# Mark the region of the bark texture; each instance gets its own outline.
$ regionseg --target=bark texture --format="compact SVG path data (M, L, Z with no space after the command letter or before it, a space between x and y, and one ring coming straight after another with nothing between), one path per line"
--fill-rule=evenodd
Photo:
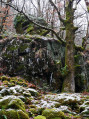
M74 71L74 44L75 32L75 28L73 24L73 16L74 12L71 5L67 7L66 10L66 19L65 23L66 31L66 43L65 58L65 66L67 66L68 70L68 72L64 81L63 86L63 92L75 92L75 87L74 74L75 76Z

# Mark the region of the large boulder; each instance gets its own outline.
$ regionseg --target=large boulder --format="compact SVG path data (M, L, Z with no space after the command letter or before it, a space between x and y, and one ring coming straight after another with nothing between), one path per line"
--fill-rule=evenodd
M35 25L30 21L32 20L36 22L37 23L42 25L47 26L47 24L45 20L43 18L39 17L38 18L31 15L28 16L29 19L32 19L30 20L28 20L24 15L18 14L17 14L14 20L14 24L16 31L18 34L29 33L30 35L33 34L31 35L36 34L42 35L46 32L48 31L46 30L45 30L36 25Z
M42 115L46 117L46 119L57 119L55 118L60 119L66 119L66 118L70 119L70 118L66 116L63 112L59 111L56 109L45 109L42 114Z
M14 37L13 37L8 40L7 42L3 43L3 48L1 52L2 61L1 62L2 67L1 72L2 72L11 76L21 76L26 78L30 81L34 82L35 80L35 84L40 84L43 88L43 84L45 89L45 83L47 83L50 85L52 84L54 88L60 90L62 81L61 76L61 71L60 71L63 64L64 58L64 47L61 46L61 45L56 39L44 37L38 36L34 36L26 35L28 36L19 35Z
M12 37L5 37L5 38L0 40L0 50L1 54L0 61L0 72L12 76L19 76L23 77L29 81L29 82L33 82L38 85L39 85L46 90L52 89L54 90L61 91L62 87L63 81L65 77L68 72L67 66L65 66L65 58L64 60L65 52L65 47L60 44L57 39L47 37L43 37L38 35L16 35ZM87 49L85 52L75 52L75 76L76 92L80 92L80 91L89 89L89 65L89 54ZM50 85L50 89L49 87Z
M10 108L15 109L20 109L24 111L25 111L25 107L23 101L15 96L11 95L9 96L5 96L0 99L0 109L6 109Z
M29 117L25 110L25 106L22 100L15 96L11 95L9 96L7 96L1 97L0 102L0 117L2 117L2 119L4 118L11 119L29 119Z

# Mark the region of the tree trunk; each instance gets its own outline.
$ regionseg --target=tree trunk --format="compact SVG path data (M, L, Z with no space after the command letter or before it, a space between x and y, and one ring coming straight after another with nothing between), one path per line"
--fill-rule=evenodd
M74 33L73 35L72 31L67 31L66 37L67 35L66 39L67 37L66 43L65 58L65 65L67 66L68 70L68 75L67 73L65 80L64 81L63 88L64 86L63 91L64 92L75 92L75 88L74 73Z
M75 92L75 84L74 75L75 77L74 70L74 44L75 32L75 28L73 24L73 13L74 15L73 9L68 7L67 9L66 7L66 19L65 23L66 31L66 42L65 57L65 66L67 66L68 72L65 78L63 85L63 92Z

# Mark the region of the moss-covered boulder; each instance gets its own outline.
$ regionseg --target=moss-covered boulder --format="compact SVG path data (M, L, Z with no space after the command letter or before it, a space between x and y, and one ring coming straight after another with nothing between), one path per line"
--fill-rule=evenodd
M62 89L62 85L65 77L68 72L66 66L64 66L65 64L64 55L65 57L65 49L56 39L52 38L45 37L36 35L16 35L10 38L4 38L7 40L0 40L1 54L0 62L1 66L0 72L5 74L9 74L11 76L18 76L16 75L23 77L31 82L35 82L35 84L39 85L45 90L53 89L54 90L61 91ZM75 76L76 92L79 92L85 89L88 89L89 73L89 70L88 51L87 51L83 53L76 53L75 51ZM12 85L14 85L14 81L13 80ZM21 22L18 20L17 20L17 21ZM49 87L50 84L50 89Z
M66 115L62 112L57 110L58 109L45 109L42 114L44 116L48 119L52 119L57 118L62 119L66 119Z
M29 119L29 117L27 113L26 114L25 106L24 102L19 98L16 96L11 95L9 96L5 96L0 98L0 118L5 119Z
M35 119L46 119L46 117L41 115L39 115L34 118Z
M25 111L25 106L22 100L16 97L16 96L11 95L9 96L5 96L0 99L0 109L6 109L10 108L15 109L20 109L24 111Z
M63 64L64 52L64 47L61 46L61 45L56 39L45 37L40 36L36 35L35 36L29 35L19 35L12 37L9 41L8 43L8 40L6 44L7 45L3 44L2 58L2 72L11 76L19 76L23 77L29 81L30 82L35 82L35 84L39 85L44 88L44 90L48 89L61 90L61 85L63 80L62 77L60 70ZM12 85L14 85L14 80L12 79L13 80ZM50 89L49 87L46 87L50 85ZM24 84L21 81L22 85ZM3 77L2 80L4 79ZM4 66L4 70L3 68ZM17 85L17 82L16 83Z
M7 109L1 109L0 112L0 118L3 119L29 119L29 117L26 113L21 110Z
M26 90L30 92L32 96L38 96L39 94L35 89L29 88Z
M4 75L2 75L1 77L0 75L0 80L2 83L2 87L4 85L6 87L11 87L15 86L17 87L15 88L19 90L18 87L19 89L21 85L23 87L27 87L31 88L31 87L35 88L35 85L32 84L32 85L26 80L20 77L12 77ZM19 85L17 86L15 85ZM1 87L1 89L2 89L2 88ZM22 89L22 88L21 87L21 89ZM23 92L23 91L22 90L22 92Z
M22 34L28 32L26 33L33 34L37 34L42 35L48 30L45 30L41 28L38 26L34 25L31 21L32 20L28 20L24 15L18 14L17 14L14 20L14 25L17 33ZM33 20L39 24L46 26L47 25L46 21L42 18L39 17L37 18L31 15L28 17Z

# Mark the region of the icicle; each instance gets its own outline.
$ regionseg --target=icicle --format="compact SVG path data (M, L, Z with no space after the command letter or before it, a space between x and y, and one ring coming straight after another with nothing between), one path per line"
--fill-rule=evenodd
M39 58L37 58L37 62L39 65Z
M49 53L49 52L47 49L47 57Z
M50 86L51 86L53 79L53 73L52 71L50 78Z

